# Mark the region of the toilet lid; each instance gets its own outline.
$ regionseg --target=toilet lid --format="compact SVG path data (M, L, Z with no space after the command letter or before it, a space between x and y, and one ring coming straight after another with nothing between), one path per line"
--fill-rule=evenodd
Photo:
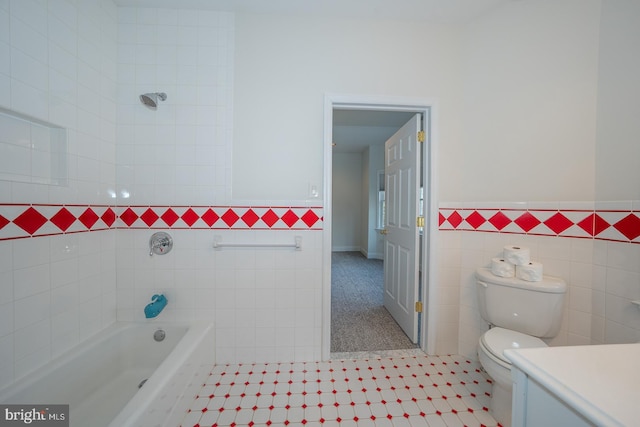
M518 332L497 327L494 327L486 332L481 338L484 345L494 356L509 364L512 364L503 354L504 350L510 349L533 348L548 347L541 339Z

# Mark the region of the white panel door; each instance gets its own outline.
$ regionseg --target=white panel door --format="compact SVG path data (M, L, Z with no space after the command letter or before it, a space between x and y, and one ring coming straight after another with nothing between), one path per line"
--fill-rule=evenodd
M420 114L416 115L394 134L385 144L385 201L386 211L384 263L384 305L414 344L418 342L418 314L415 309L415 304L418 299L418 280L419 232L416 222L419 212L420 144L417 137L420 127Z

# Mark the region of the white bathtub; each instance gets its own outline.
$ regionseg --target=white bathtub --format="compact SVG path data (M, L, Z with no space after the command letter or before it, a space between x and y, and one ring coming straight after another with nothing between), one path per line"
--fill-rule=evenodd
M70 404L70 427L137 427L174 426L179 424L186 408L180 407L189 404L179 397L187 393L194 393L203 383L196 377L207 375L214 363L214 329L212 324L191 324L152 322L140 322L122 323L118 322L55 360L0 392L0 403L11 404ZM158 343L153 334L159 329L165 330L166 338ZM139 388L139 384L146 379L144 385Z

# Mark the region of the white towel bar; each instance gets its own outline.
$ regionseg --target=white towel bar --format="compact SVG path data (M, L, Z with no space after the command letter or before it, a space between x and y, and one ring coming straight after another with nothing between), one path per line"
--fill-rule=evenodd
M302 250L302 236L295 236L295 242L290 244L284 243L223 243L221 236L215 236L213 246L214 249L221 249L226 247L235 248L293 248L297 250Z

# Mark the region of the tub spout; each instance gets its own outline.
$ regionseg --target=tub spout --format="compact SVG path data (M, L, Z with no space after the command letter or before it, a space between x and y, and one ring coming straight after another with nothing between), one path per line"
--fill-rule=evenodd
M152 302L147 305L144 309L145 314L146 318L154 318L158 316L163 309L164 309L168 302L166 298L163 294L157 295L158 294L152 296Z

